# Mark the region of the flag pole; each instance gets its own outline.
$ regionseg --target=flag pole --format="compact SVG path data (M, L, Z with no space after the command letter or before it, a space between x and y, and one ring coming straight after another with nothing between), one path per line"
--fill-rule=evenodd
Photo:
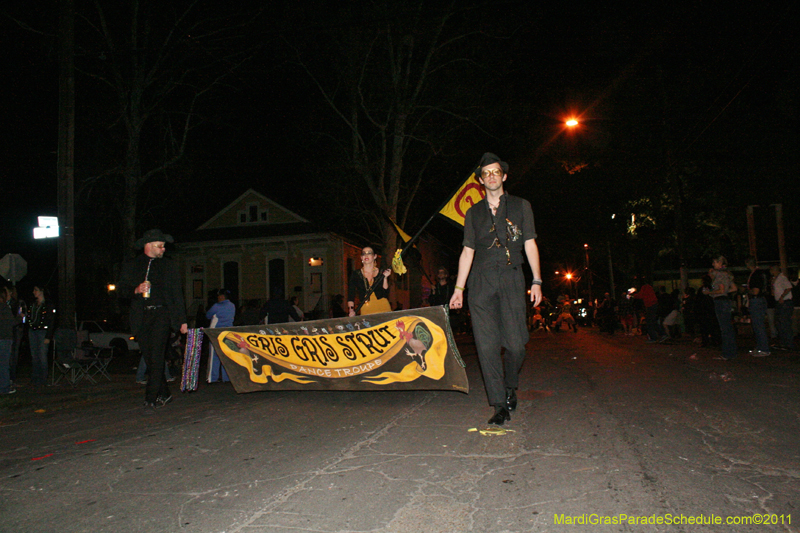
M400 256L402 258L405 253L421 235L421 234L440 212L458 192L464 185L468 181L474 177L472 176L478 177L474 170L470 175L465 182L461 182L459 186L454 189L452 193L447 196L447 200L439 207L408 242L403 245Z

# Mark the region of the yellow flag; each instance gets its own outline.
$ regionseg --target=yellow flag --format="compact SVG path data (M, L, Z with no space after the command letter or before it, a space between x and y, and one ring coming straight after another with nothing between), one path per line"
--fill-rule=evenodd
M463 226L466 213L473 205L483 199L485 195L484 190L473 171L469 177L442 209L438 213L454 221Z
M398 233L405 243L409 242L412 238L398 226L397 223L390 219L392 222Z

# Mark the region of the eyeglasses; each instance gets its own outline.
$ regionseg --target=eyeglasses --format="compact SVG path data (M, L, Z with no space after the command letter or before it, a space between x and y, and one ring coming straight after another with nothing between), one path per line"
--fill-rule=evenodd
M485 178L493 175L497 177L501 177L503 174L503 169L501 168L495 168L493 169L486 169L482 171L481 176Z
M155 244L151 244L151 247L160 249L164 249L166 248L165 244L159 244L161 245Z
M375 255L374 252L362 252L361 255L362 257L365 256Z

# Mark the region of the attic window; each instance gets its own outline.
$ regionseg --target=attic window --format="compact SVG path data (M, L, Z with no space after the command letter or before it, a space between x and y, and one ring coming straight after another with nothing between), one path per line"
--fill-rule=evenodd
M237 212L238 223L241 225L265 223L269 222L269 211L267 207L262 207L256 203L246 205L244 209Z

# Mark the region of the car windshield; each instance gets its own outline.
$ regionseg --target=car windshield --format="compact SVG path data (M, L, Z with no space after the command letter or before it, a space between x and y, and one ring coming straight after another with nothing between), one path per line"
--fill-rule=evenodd
M83 323L83 329L89 332L90 333L98 333L102 332L102 330L98 325L97 323L90 321L88 321Z

